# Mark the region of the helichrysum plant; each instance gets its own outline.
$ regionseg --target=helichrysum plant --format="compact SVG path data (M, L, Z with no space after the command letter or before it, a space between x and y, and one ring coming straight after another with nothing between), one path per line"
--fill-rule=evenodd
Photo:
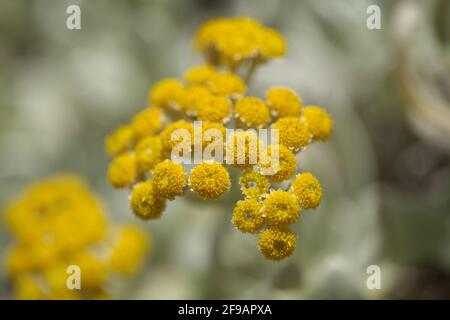
M315 176L308 172L298 172L296 155L313 142L327 140L331 135L333 123L327 111L317 106L311 105L304 106L301 99L293 89L282 87L268 88L264 97L246 96L250 78L257 66L284 56L286 52L286 41L276 30L262 26L250 17L212 19L200 27L195 38L195 47L204 56L205 64L188 69L181 78L166 78L154 84L148 95L148 107L134 116L129 123L118 128L106 138L106 150L113 158L108 169L108 179L114 188L129 188L131 208L135 215L145 220L160 218L167 202L183 195L189 190L205 200L216 200L231 188L231 181L228 169L232 165L240 170L239 182L243 198L237 202L230 216L235 227L241 232L259 234L259 247L262 254L269 260L280 260L291 255L296 245L296 235L289 227L298 221L301 211L316 208L320 203L322 195L321 185ZM214 145L213 159L203 157L189 172L179 158L174 158L181 143L184 151L195 158L199 151L204 153L210 146ZM278 142L263 144L256 131L266 128L278 133ZM268 175L264 170L271 166L271 154L277 154L277 170ZM180 132L195 137L187 140L181 139ZM226 161L217 160L215 156L223 152Z
M30 186L7 206L4 216L6 223L14 237L14 242L7 251L6 262L8 272L12 279L16 299L90 299L111 298L106 287L114 275L129 276L136 272L148 251L150 240L145 232L133 225L109 225L101 202L89 189L83 180L73 175L61 175L37 182ZM68 285L68 281L72 271L69 266L79 267L79 286Z

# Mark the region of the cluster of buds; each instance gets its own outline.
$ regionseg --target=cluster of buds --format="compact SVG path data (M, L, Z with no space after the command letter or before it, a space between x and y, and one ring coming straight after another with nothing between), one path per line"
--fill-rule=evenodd
M129 276L136 272L149 248L149 238L142 230L132 225L108 226L103 205L79 177L71 175L61 175L37 182L30 186L16 199L9 204L4 215L6 223L16 240L7 251L6 263L8 272L13 282L16 299L89 299L110 298L106 287L114 275ZM70 279L72 272L74 277Z
M262 255L271 260L280 260L292 254L296 244L296 235L288 227L298 221L301 210L317 208L323 194L319 182L310 172L298 172L296 155L314 141L325 141L331 136L333 122L326 110L314 105L303 106L302 100L291 88L273 87L267 90L264 97L246 96L248 81L256 66L284 55L286 50L285 40L277 31L263 26L251 18L212 19L199 28L195 41L196 46L206 59L206 64L190 68L183 75L182 79L170 78L159 81L149 91L148 108L135 115L129 123L118 128L106 138L106 151L114 157L108 168L108 179L114 188L130 188L130 206L136 215L143 219L158 219L164 211L166 201L170 201L190 190L205 200L215 200L229 190L232 184L229 172L230 167L239 168L239 181L244 199L237 202L233 213L232 220L237 229L243 232L260 234L259 245ZM257 131L270 129L278 139L274 142L266 143L259 138ZM184 165L188 162L196 164L189 172ZM221 156L226 154L226 162Z

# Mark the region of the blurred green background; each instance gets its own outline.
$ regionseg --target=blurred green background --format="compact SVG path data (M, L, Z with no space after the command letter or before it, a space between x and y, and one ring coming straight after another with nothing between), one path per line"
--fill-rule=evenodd
M307 299L450 298L450 1L364 1L358 0L282 1L262 0L240 1L105 1L49 1L1 0L0 10L0 206L32 181L59 172L75 172L86 177L95 191L104 198L112 218L120 221L135 220L128 206L127 191L117 192L110 187L105 177L108 161L103 144L105 135L146 106L148 88L161 77L179 76L189 67L201 63L201 58L193 49L192 40L199 25L211 17L248 15L281 31L289 44L286 58L261 67L255 74L250 93L261 96L268 87L281 84L295 89L306 103L315 103L328 109L335 121L334 136L326 143L314 144L298 157L299 169L313 172L323 184L324 197L319 209L304 213L294 229L298 234L298 246L293 256L279 263L264 260L257 248L257 237L237 232L230 221L232 209L239 196L238 187L218 202L201 202L187 196L172 202L160 221L140 222L153 236L153 252L139 274L126 282L116 297L130 299L175 299L218 298ZM66 29L66 7L77 3L81 8L82 30ZM382 30L368 30L366 9L371 3L381 6ZM380 265L382 278L380 291L366 289L367 266ZM0 298L11 298L11 285L3 267L0 273ZM0 254L11 240L5 227L0 224Z

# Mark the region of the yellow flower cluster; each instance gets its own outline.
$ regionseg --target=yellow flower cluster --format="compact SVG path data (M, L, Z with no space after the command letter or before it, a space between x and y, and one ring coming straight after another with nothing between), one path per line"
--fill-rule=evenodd
M201 26L195 38L196 47L205 57L207 63L192 67L185 71L182 78L169 78L161 80L151 87L148 96L148 108L136 115L129 124L121 126L106 139L106 150L113 158L108 169L108 179L114 188L130 188L130 205L133 212L144 220L160 218L168 201L183 195L188 189L204 200L216 200L231 188L232 182L227 168L231 166L243 171L238 178L244 199L238 201L234 210L232 220L238 230L248 233L260 233L259 247L264 256L273 260L279 260L290 255L296 246L295 234L289 230L290 225L298 221L301 210L312 209L319 205L322 193L319 182L312 175L305 173L297 174L297 159L296 154L315 141L326 141L331 135L333 122L329 114L322 108L315 106L304 106L301 98L294 90L283 87L273 87L267 90L264 98L246 95L249 80L258 64L286 55L286 44L284 39L277 31L266 27L248 17L212 19ZM277 132L278 140L268 145L261 142L257 129L272 129ZM187 157L195 162L194 168L187 168L180 162ZM202 158L195 163L196 151L201 151ZM222 163L216 159L219 150L224 156ZM196 126L196 121L201 121L201 126ZM207 135L213 128L215 134ZM270 168L277 168L268 174ZM210 158L204 156L209 151Z
M150 242L146 233L131 225L108 226L103 205L79 177L71 175L61 175L38 182L28 187L23 194L9 204L4 214L5 221L15 240L8 250L6 260L7 270L13 281L16 299L86 299L109 298L106 288L109 281L115 274L128 276L136 272L148 251ZM73 271L72 266L79 267L79 289L67 286L69 279Z

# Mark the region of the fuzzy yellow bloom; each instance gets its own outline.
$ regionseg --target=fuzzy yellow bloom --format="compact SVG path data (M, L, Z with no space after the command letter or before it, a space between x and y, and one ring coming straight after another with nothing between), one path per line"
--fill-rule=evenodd
M287 228L269 227L265 231L261 233L259 240L259 247L262 254L268 259L278 261L290 256L293 252L296 246L296 234Z
M155 166L152 176L152 183L154 191L156 195L162 198L171 199L182 194L186 185L186 175L184 169L182 165L169 160L165 160Z
M167 158L171 157L171 154L174 147L180 143L186 144L187 149L191 148L193 143L194 131L192 123L182 120L180 120L167 125L164 129L161 134L161 139L163 156ZM180 136L176 137L177 133L183 134L189 137L189 141L184 140L184 136ZM172 137L173 133L176 136Z
M292 116L296 117L300 116L301 112L302 102L300 98L293 90L287 88L278 87L272 88L266 91L267 104L268 104L271 114L276 117L283 117Z
M173 78L169 78L158 81L150 90L149 95L149 104L165 108L169 107L173 107L178 101L184 89L183 85L180 80Z
M333 126L333 122L330 116L327 111L317 106L307 106L304 110L303 114L309 129L314 139L324 141L328 139L331 135Z
M240 123L246 127L257 128L267 125L270 119L269 110L265 102L257 97L243 97L236 102L235 109L235 116L239 119Z
M226 144L226 150L227 164L232 164L237 167L241 169L246 169L250 168L258 163L259 157L259 149L262 148L262 142L260 141L256 132L252 130L245 131L236 131L231 137L227 137Z
M273 125L273 129L279 130L279 142L295 152L299 151L302 148L307 146L310 142L311 138L311 134L305 121L301 119L294 117L283 117L276 121Z
M17 278L14 284L14 290L16 293L16 298L19 300L39 300L45 298L45 294L38 281L30 274L24 274Z
M134 187L131 192L130 199L130 204L132 209L136 216L145 220L156 219L160 217L165 207L165 203L164 199L157 197L153 189L152 183L153 182L149 181L137 183Z
M193 192L197 193L200 197L206 200L211 200L216 199L224 193L229 190L231 184L230 177L228 172L224 166L218 163L210 162L203 162L192 169L190 174L189 183L191 187Z
M266 59L282 57L286 54L287 45L283 37L280 33L273 29L269 28L265 28L263 32L262 37L260 49L261 56Z
M242 200L238 201L233 211L232 221L236 228L242 232L247 233L257 233L261 230L265 223L265 220L262 214L262 206L257 200L253 199L246 200Z
M149 171L149 170L153 169L156 164L162 161L162 145L161 140L159 136L150 136L143 139L136 145L135 152L137 168L139 172L144 173Z
M109 165L108 170L108 179L112 186L116 188L124 188L129 186L135 181L137 172L136 167L136 161L134 152L129 152L127 153L121 154L115 157Z
M267 178L259 172L251 170L247 170L249 171L244 172L240 178L239 181L242 192L246 198L259 198L268 193L269 188L270 184Z
M85 251L83 252L78 252L75 256L68 258L68 265L76 265L80 267L81 273L81 286L82 290L94 291L100 288L105 282L108 276L107 267L104 261L103 261L97 256L91 253ZM67 276L66 270L67 266L64 266L63 270L66 276Z
M291 185L290 190L296 197L298 202L302 208L307 209L313 209L317 207L320 203L322 195L322 191L321 186L318 180L310 172L305 172L298 175L294 180Z
M129 275L135 273L141 265L145 256L150 248L150 241L145 233L140 229L132 225L124 225L121 229L114 244L113 245L110 260L110 264L113 271L123 275Z
M115 155L123 152L131 148L134 142L134 134L133 129L129 126L122 126L117 128L114 132L107 137L105 141L106 152L110 155L114 156Z
M140 112L133 117L131 124L135 137L139 139L148 136L154 135L158 133L161 128L162 124L162 117L161 110L157 107L150 107Z
M180 107L182 112L189 116L195 116L198 114L198 110L203 101L211 96L209 90L202 86L198 85L193 85L186 88L180 100Z
M295 223L299 219L300 213L300 208L297 203L296 198L290 193L286 191L282 190L277 190L270 193L268 197L264 201L264 213L267 219L274 225L282 226L291 224Z
M274 174L266 175L269 179L275 182L281 182L288 179L295 174L297 168L295 155L288 148L283 145L269 145L266 150L267 157L264 157L264 162L259 163L261 168L267 168L274 167L272 156L275 158L274 153L274 149L277 148L278 154L278 170Z
M203 84L211 78L216 72L216 70L210 65L206 64L204 65L197 66L191 68L184 73L184 78L188 84L192 85L199 84Z
M246 86L243 80L235 74L230 72L224 72L220 73L216 73L207 81L206 85L209 90L214 94L224 96L238 96L243 94L246 90Z
M229 99L225 97L219 96L210 96L200 101L198 105L198 118L203 121L216 122L221 122L226 123L230 119L231 111L231 103Z

